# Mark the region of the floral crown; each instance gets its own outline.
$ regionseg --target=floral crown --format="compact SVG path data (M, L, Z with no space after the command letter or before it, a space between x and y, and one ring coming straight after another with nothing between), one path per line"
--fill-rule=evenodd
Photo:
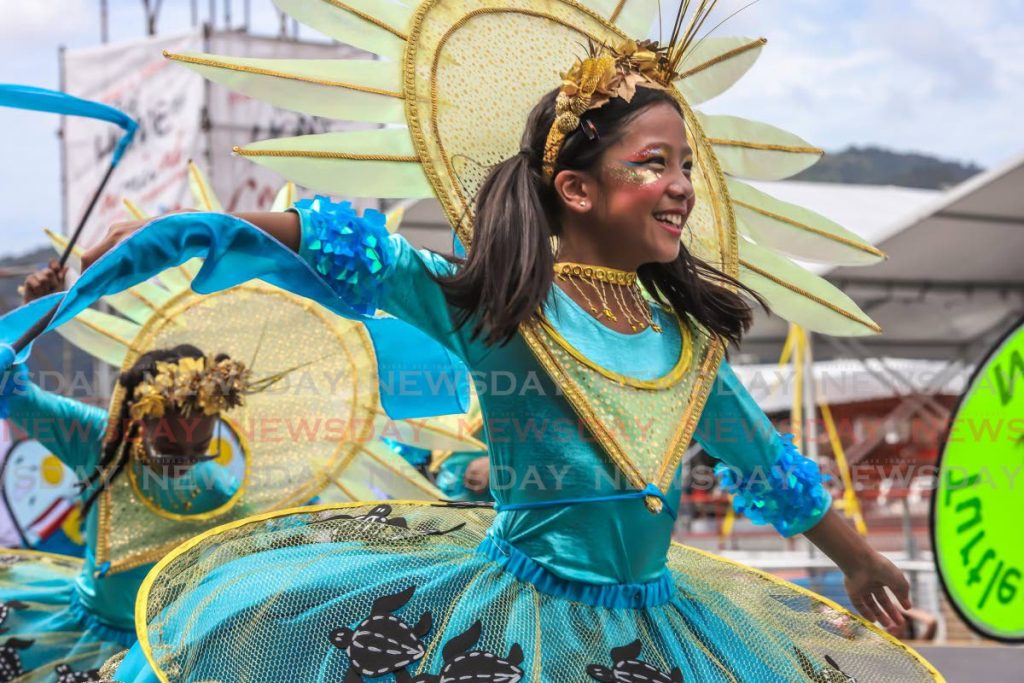
M228 358L217 360L210 358L186 358L175 361L156 361L156 373L147 373L144 380L137 385L132 396L130 414L133 420L163 417L170 406L187 416L197 412L203 415L213 415L243 404L245 395L251 393L256 388L251 379L251 372L244 363Z
M562 85L555 104L555 118L546 140L542 169L548 180L553 176L556 159L567 137L583 124L582 117L587 111L598 109L614 98L620 98L628 103L632 101L638 87L666 89L676 77L671 63L669 48L660 46L657 42L628 40L616 48L591 44L588 57L580 60L567 72L562 74ZM583 131L592 139L597 136L592 124L589 130L584 124Z
M617 47L591 44L588 57L580 60L567 72L562 75L562 86L556 101L556 116L546 140L541 169L548 180L552 178L557 157L567 137L580 127L591 141L599 135L591 122L589 126L581 119L586 112L601 107L613 98L620 98L628 103L632 101L638 86L666 90L680 77L677 72L684 55L694 46L696 39L717 4L717 0L680 0L670 36L666 44L662 45L655 41L639 41L627 40ZM691 8L695 9L688 22L684 21Z

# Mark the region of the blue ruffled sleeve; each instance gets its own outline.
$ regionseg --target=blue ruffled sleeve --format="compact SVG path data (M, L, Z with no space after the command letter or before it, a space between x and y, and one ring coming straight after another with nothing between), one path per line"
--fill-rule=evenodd
M302 225L302 236L299 255L313 267L352 309L363 315L374 315L382 296L382 289L388 273L394 262L394 251L391 245L384 214L369 208L360 215L349 202L334 203L324 196L297 201L293 209L300 217Z
M733 507L756 524L771 524L785 537L797 535L814 527L828 511L831 505L831 496L823 484L824 479L817 464L800 454L794 445L790 435L780 435L743 386L728 364L723 362L694 436L695 440L711 455L721 461L715 469L724 489L733 495Z
M107 423L107 411L69 398L46 392L32 382L25 364L18 364L8 371L0 374L0 416L7 418L30 437L38 441L66 465L78 474L91 472L98 462Z
M454 312L448 304L435 277L454 273L454 265L438 254L413 248L402 236L388 234L384 214L368 208L360 216L349 202L333 202L328 198L318 195L315 199L297 201L291 210L298 214L302 228L299 256L318 272L341 299L364 315L371 315L377 310L381 310L418 328L471 365L488 351L482 342L469 339L470 325L456 329Z

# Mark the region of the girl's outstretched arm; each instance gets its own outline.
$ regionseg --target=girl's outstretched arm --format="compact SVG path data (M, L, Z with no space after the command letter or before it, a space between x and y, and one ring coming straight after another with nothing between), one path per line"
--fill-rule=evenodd
M291 211L286 212L244 212L231 214L241 219L251 223L296 252L300 251L302 230L298 215ZM102 240L84 252L81 260L83 271L122 241L155 218L148 218L141 220L125 221L112 224L107 233Z
M389 235L382 214L366 212L361 216L347 203L335 203L323 197L312 200L302 200L286 212L243 212L229 214L248 223L274 238L309 264L341 299L360 312L381 310L414 326L440 343L464 361L471 364L487 352L482 341L473 339L471 326L457 326L455 313L448 304L437 278L452 274L454 266L440 255L415 249L401 235ZM83 254L82 265L86 270L101 257L156 218L113 224L102 240ZM371 250L377 259L376 269L370 272L365 256Z
M709 454L722 462L716 468L725 489L733 494L733 506L756 523L770 523L786 537L803 534L844 572L846 589L854 606L867 618L888 627L904 621L899 608L885 591L887 587L905 609L910 607L909 584L900 570L868 544L831 506L831 497L823 485L823 479L817 464L798 453L790 437L781 436L741 383L727 362L723 362L694 437Z

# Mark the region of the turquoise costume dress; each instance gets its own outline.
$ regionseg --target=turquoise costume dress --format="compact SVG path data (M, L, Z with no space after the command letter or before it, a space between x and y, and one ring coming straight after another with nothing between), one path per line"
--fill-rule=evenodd
M379 682L529 681L841 681L885 671L884 680L935 680L929 666L872 625L814 594L757 571L671 542L680 484L678 463L667 492L651 486L639 491L628 485L519 333L504 345L487 346L470 336L471 325L458 329L434 275L452 273L454 265L362 220L347 220L345 210L320 199L298 206L303 225L302 256L342 299L368 301L436 338L482 377L514 377L516 391L479 391L492 467L491 488L496 505L392 501L387 504L326 505L261 515L223 526L185 543L155 567L140 595L139 643L118 663L112 679L124 683L224 681ZM721 364L693 436L722 463L723 480L735 493L737 509L789 536L809 530L827 513L831 500L817 467L774 430L726 363ZM604 327L554 286L543 313L572 346L605 369L652 381L679 364L685 326L670 312L653 305L651 313L664 332L619 333ZM368 251L381 266L370 284L345 265Z
M137 592L152 564L121 573L106 575L103 566L97 568L93 551L97 542L98 506L92 507L86 521L87 544L84 559L26 551L5 550L0 560L0 603L5 604L3 627L5 638L0 656L11 668L4 670L0 664L0 681L61 681L98 680L95 673L105 660L135 643L134 608ZM86 476L94 470L100 457L108 418L107 411L44 391L28 381L25 365L17 365L13 376L5 378L3 400L12 422L40 442L78 475ZM73 673L85 674L93 670L92 678L72 678Z

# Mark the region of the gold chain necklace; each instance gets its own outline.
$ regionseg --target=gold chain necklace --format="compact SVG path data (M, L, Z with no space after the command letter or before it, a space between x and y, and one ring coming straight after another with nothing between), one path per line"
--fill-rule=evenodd
M650 309L641 291L636 273L611 268L571 262L556 262L554 266L555 275L561 280L569 282L585 301L594 317L603 317L614 322L617 318L609 306L609 297L605 287L610 291L612 299L625 317L632 330L636 332L649 327L659 334L663 330L654 322ZM596 295L598 302L595 303L580 284L585 282Z

